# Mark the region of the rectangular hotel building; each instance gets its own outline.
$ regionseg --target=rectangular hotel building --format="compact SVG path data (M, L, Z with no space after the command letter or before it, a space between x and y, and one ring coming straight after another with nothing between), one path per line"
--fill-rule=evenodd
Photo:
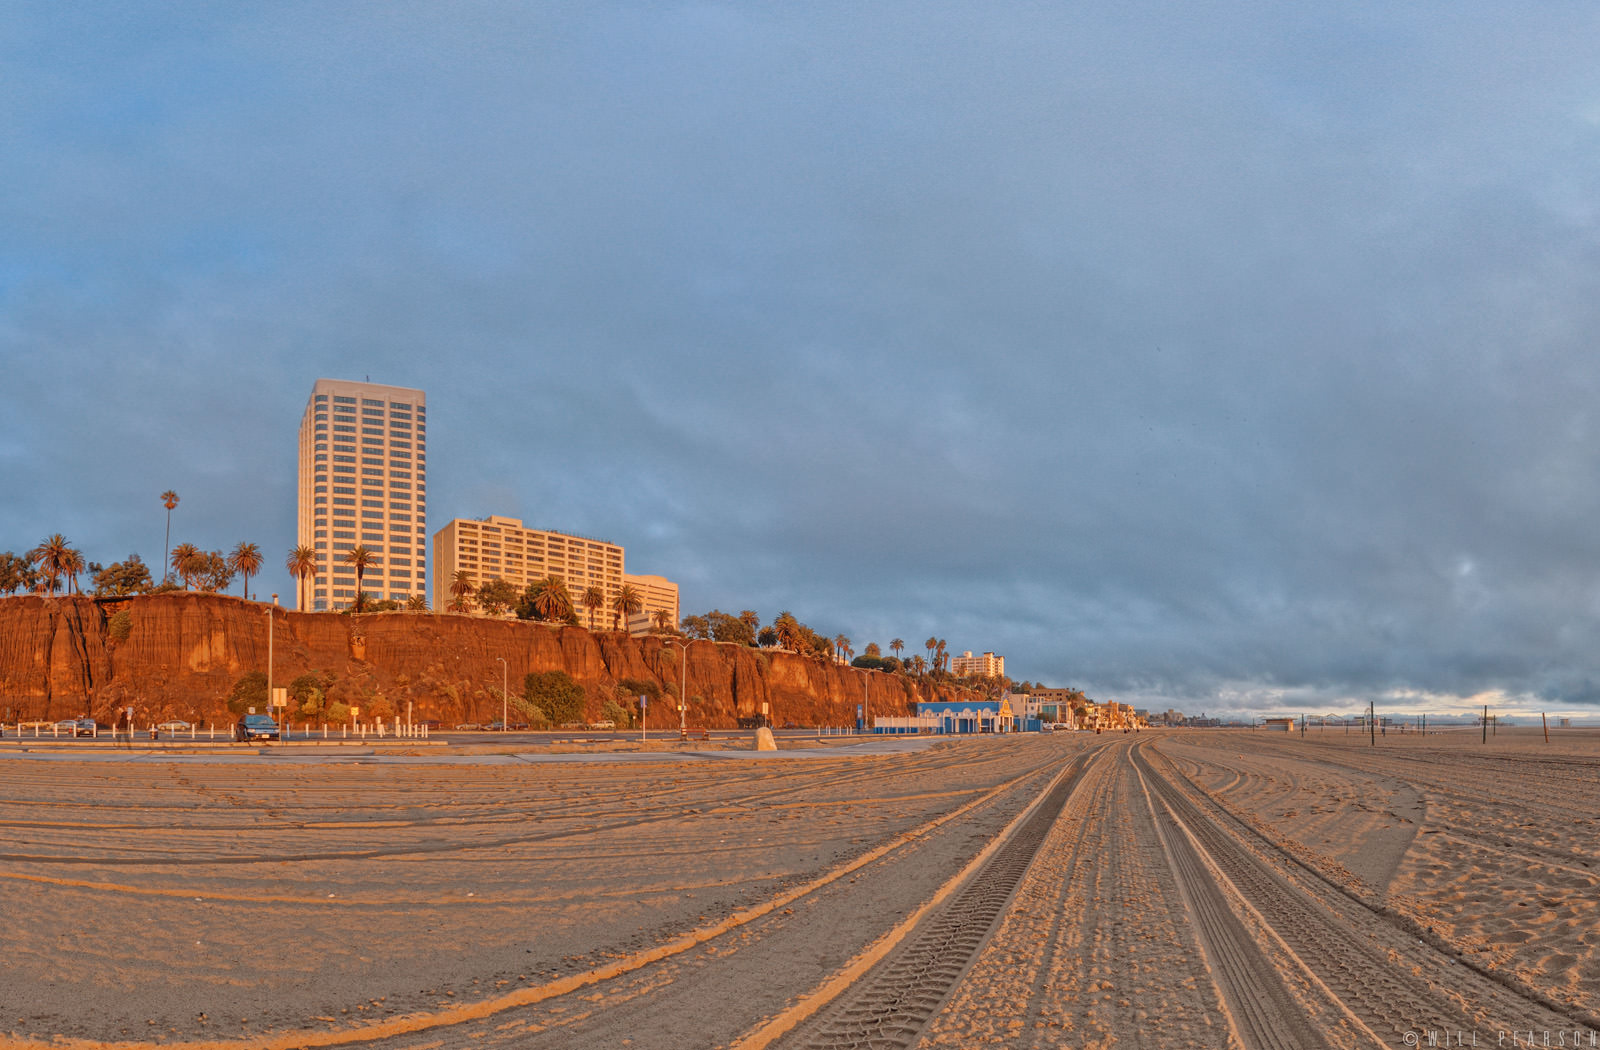
M362 588L371 598L403 600L426 593L426 410L423 390L368 383L318 379L308 400L299 433L298 508L298 543L316 551L316 578L308 589L312 611L340 610L352 604L356 594L356 572L343 558L358 544L374 555L362 578Z
M498 577L521 591L531 582L553 575L565 581L580 623L589 626L590 610L581 604L583 593L591 586L600 587L605 604L594 613L594 627L607 630L611 623L611 606L624 581L624 548L610 542L553 531L526 528L520 519L492 515L484 519L453 519L434 535L433 610L446 611L452 599L450 587L456 571L465 570L477 587Z

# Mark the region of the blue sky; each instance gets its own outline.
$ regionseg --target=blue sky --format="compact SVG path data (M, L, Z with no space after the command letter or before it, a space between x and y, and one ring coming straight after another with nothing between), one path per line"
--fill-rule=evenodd
M687 611L789 610L826 633L1003 652L1013 676L1192 711L1497 705L1587 712L1600 700L1600 454L1595 337L1600 328L1600 14L1590 5L1238 3L1214 8L1129 4L95 4L8 3L0 27L0 549L24 550L60 530L96 561L161 556L164 488L180 492L173 539L221 549L248 538L271 556L260 592L290 590L281 555L293 544L295 427L315 377L361 378L426 389L430 408L430 524L496 512L625 544L630 568L679 580Z

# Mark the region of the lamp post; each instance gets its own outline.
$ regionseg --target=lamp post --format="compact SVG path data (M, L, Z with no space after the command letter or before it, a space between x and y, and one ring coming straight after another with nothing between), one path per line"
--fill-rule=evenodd
M273 691L273 647L275 619L274 615L278 594L272 593L272 603L269 607L269 659L268 682L268 702L269 712L274 705L275 695ZM286 742L287 737L284 726L280 722L280 738ZM131 719L130 721L130 741L131 737Z
M871 728L870 715L870 703L869 680L865 673L863 676L863 694L864 698L863 713L863 729L870 733Z
M502 663L503 675L503 710L501 726L501 732L509 732L508 715L508 666L506 660L502 657L495 658Z
M676 640L669 640L669 644L678 646L682 651L682 661L680 667L680 690L678 707L680 714L680 740L687 740L686 725L686 671L688 646L687 642Z

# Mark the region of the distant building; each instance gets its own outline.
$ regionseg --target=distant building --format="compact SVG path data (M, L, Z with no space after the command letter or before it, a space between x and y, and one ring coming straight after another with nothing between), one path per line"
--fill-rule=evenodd
M661 576L624 574L624 582L635 589L643 603L641 612L630 618L629 627L630 633L655 627L655 612L662 611L668 614L670 626L676 628L680 621L679 593L677 584Z
M362 589L374 598L401 600L426 593L426 408L423 390L370 383L317 379L306 406L299 431L297 543L316 551L315 577L305 588L312 611L346 609L356 597L356 572L343 557L359 544L373 555L362 575Z
M605 603L593 614L596 628L610 628L612 604L624 582L624 549L618 545L601 540L559 532L526 528L520 519L492 515L484 519L453 519L434 535L433 609L446 610L452 599L450 588L456 570L466 570L476 587L497 578L508 582L519 592L535 580L554 575L567 585L579 623L590 624L589 611L582 603L583 594L591 585L600 588Z
M986 652L976 658L969 649L960 656L952 656L950 663L950 673L957 677L977 676L982 677L1004 677L1005 657L997 656L992 652Z

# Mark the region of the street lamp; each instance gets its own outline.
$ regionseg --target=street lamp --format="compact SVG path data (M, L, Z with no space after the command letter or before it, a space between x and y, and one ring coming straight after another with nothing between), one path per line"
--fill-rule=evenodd
M686 723L686 674L688 643L680 640L670 639L667 644L675 645L681 648L683 656L680 668L680 690L678 707L680 714L680 740L687 740Z
M269 714L274 705L275 695L272 688L273 678L273 642L275 618L274 613L278 596L273 592L272 597L272 603L269 607L269 659L268 682L268 700ZM286 742L287 738L284 726L280 723L280 739ZM131 720L130 722L130 742L131 738Z
M495 658L502 663L503 673L503 710L501 726L501 732L509 732L508 715L508 666L506 660L502 657Z
M870 697L869 684L870 680L866 674L863 674L863 690L864 698L862 726L865 731L870 732L871 728L870 713Z

